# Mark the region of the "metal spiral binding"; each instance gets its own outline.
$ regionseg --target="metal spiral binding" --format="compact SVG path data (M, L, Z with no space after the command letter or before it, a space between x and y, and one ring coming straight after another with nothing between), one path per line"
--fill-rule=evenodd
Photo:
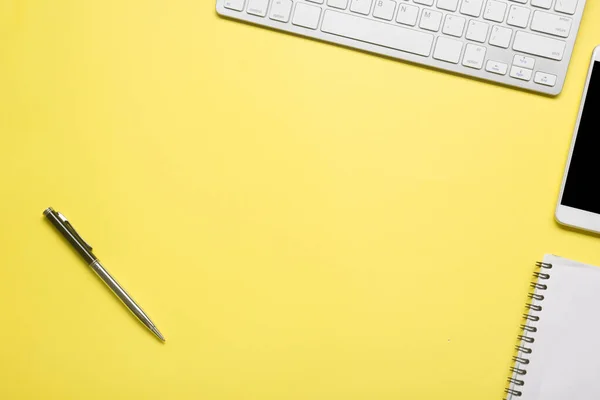
M527 374L526 366L531 361L526 357L534 351L526 345L535 343L535 338L531 336L527 336L527 333L534 334L539 330L530 324L540 321L540 316L532 314L542 311L543 307L537 304L533 304L535 301L540 302L544 300L544 295L538 292L547 290L548 286L539 282L550 279L550 274L541 271L552 269L552 264L540 262L536 262L536 266L541 269L533 274L535 279L530 286L534 291L528 295L530 302L526 304L527 313L522 315L526 322L520 326L522 333L518 336L519 344L514 347L519 351L518 355L512 358L515 365L510 368L511 375L508 379L509 387L505 388L505 393L511 396L518 397L522 396L522 391L517 389L525 385L525 381L523 377Z

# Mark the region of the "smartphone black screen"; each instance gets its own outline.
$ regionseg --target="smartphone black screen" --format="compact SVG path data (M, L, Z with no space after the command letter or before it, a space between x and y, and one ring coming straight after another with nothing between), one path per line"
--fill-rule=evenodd
M595 62L593 68L586 98L568 172L562 199L561 200L562 205L595 213L600 214L600 62Z

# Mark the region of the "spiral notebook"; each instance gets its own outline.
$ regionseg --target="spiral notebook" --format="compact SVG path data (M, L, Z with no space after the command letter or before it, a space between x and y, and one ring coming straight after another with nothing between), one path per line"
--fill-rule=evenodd
M518 339L517 351L506 391L506 400L600 400L600 268L572 261L556 256L546 255L536 270L528 303L521 334Z

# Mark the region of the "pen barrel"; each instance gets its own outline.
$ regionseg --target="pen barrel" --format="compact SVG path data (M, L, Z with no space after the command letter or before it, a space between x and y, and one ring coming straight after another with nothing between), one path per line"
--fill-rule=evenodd
M154 326L150 319L137 303L133 299L119 284L101 264L97 259L89 265L89 266L120 300L138 319L141 322L147 327L151 329Z

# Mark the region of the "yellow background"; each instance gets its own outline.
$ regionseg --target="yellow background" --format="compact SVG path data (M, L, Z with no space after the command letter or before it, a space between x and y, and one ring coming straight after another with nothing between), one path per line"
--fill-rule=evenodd
M552 99L218 18L214 0L58 1L0 0L0 219L0 399L362 399L501 399L534 261L548 252L600 265L599 238L559 228L552 217L591 52L600 41L600 3L589 0L563 95ZM168 339L163 346L130 315L41 216L48 205L62 211L94 246L105 265L148 312Z

